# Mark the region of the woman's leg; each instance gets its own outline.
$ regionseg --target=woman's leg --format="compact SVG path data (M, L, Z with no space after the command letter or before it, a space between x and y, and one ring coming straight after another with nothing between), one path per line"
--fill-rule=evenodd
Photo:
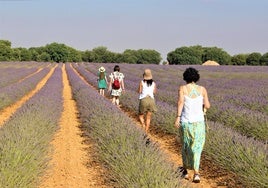
M116 102L116 97L114 96L112 96L112 104L114 104L115 106Z
M146 125L145 130L147 134L149 131L150 123L152 114L153 113L148 111L146 114Z
M115 98L115 103L118 107L119 103L119 97L117 95Z
M142 127L145 131L145 125L144 114L139 114L139 119L142 125Z

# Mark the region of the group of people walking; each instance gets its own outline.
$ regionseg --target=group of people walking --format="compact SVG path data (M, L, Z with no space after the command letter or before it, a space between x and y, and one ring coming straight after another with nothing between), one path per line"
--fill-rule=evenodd
M99 68L98 75L98 80L97 78L98 83L98 87L100 95L104 96L104 92L107 87L109 92L112 97L112 103L118 106L119 106L119 98L124 90L125 92L124 81L124 74L120 72L120 68L117 64L114 68L114 70L109 76L110 80L108 84L108 82L105 68L103 66Z
M183 165L180 169L183 178L189 179L188 170L194 170L193 182L198 183L200 182L200 178L199 171L201 155L205 142L206 130L204 114L205 111L210 108L210 104L206 88L197 84L200 78L199 72L195 68L189 67L183 72L183 79L186 83L178 88L177 115L174 126L177 128L180 135L182 146L181 153L182 155ZM145 69L137 90L138 94L139 104L138 110L140 123L146 134L149 132L152 115L157 111L155 100L155 94L157 91L157 87L150 69ZM98 86L100 94L104 96L104 91L107 87L112 97L112 103L119 106L119 96L125 91L124 78L124 74L120 72L120 67L116 65L113 72L109 75L109 84L106 77L105 67L99 67L98 78Z

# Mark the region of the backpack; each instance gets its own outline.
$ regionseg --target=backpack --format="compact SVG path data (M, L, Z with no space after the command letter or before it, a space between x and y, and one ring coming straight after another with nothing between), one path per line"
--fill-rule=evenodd
M116 75L113 75L114 77L112 85L112 88L116 90L120 89L120 83L119 79L114 76Z

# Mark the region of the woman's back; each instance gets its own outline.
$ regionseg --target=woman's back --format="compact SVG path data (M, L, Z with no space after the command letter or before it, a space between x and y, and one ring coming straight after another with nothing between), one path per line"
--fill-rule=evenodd
M190 84L183 86L184 100L184 104L182 112L181 121L184 122L195 122L204 121L203 104L203 98L202 91L202 87L195 84Z

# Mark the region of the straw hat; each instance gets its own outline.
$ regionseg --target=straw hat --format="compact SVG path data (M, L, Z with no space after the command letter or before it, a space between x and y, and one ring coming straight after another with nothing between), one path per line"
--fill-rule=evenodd
M105 68L103 66L99 68L99 72L105 72Z
M149 80L152 79L152 74L150 69L145 69L144 72L143 77L145 80Z

